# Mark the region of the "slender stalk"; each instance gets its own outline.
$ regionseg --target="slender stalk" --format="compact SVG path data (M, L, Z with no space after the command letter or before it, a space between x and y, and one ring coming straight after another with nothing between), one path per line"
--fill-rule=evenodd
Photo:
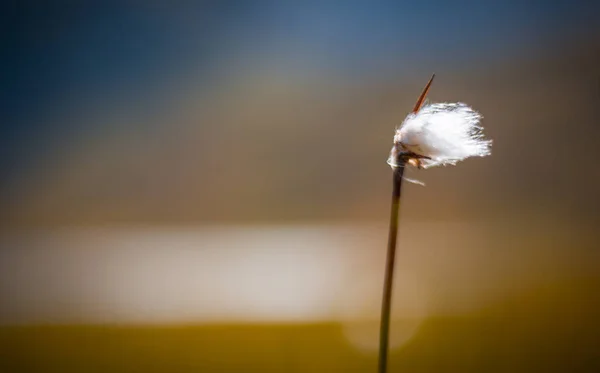
M383 292L380 327L379 362L379 373L387 373L387 368L389 345L389 335L390 323L391 305L394 271L398 225L399 210L401 193L402 181L404 170L404 163L400 162L397 167L393 167L393 183L392 202L389 227L389 234Z

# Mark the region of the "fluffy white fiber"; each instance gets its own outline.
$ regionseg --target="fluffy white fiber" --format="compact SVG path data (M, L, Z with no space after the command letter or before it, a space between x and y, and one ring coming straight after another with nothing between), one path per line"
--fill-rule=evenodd
M482 157L491 154L491 140L484 139L480 122L482 116L464 103L437 103L422 107L417 113L410 114L396 131L394 138L394 151L408 151L427 158L423 158L419 160L423 168L453 164L466 158L475 156ZM388 163L392 161L391 157Z

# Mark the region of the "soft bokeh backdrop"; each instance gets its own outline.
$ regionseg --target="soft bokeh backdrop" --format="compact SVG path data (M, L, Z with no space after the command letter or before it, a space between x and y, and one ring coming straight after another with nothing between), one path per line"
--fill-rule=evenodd
M188 3L130 1L100 3L13 1L2 6L0 170L0 370L10 372L74 371L338 372L375 371L378 315L383 273L391 181L387 158L394 130L408 112L432 72L437 74L430 101L465 101L483 114L486 135L494 140L492 158L466 160L458 166L411 173L427 186L405 185L393 317L391 371L530 372L594 372L600 370L600 299L600 249L597 228L600 223L600 40L600 6L587 1L506 1L346 2L224 1Z

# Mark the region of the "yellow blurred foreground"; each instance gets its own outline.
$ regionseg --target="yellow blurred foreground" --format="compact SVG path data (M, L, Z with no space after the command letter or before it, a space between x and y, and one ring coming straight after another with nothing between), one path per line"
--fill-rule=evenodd
M346 333L347 326L335 323L289 324L228 324L200 326L8 326L0 329L0 371L5 372L268 372L374 372L376 368L376 353L359 350L349 342ZM432 317L422 323L415 336L391 354L391 372L600 372L600 323L597 317L600 312L600 302L595 291L600 283L599 278L563 281L533 289L484 309L458 316ZM400 329L404 326L400 319L392 327Z

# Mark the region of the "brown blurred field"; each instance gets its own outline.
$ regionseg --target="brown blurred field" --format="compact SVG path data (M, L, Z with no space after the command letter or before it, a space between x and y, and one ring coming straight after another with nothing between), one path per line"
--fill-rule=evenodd
M297 372L375 372L376 356L372 353L360 352L343 336L342 325L334 323L316 324L229 324L202 326L15 326L0 328L0 369L4 372ZM600 323L597 318L600 313L600 301L596 293L600 278L592 278L564 280L533 289L481 310L458 316L432 317L424 322L415 336L404 346L392 353L390 372L598 372L600 368Z

